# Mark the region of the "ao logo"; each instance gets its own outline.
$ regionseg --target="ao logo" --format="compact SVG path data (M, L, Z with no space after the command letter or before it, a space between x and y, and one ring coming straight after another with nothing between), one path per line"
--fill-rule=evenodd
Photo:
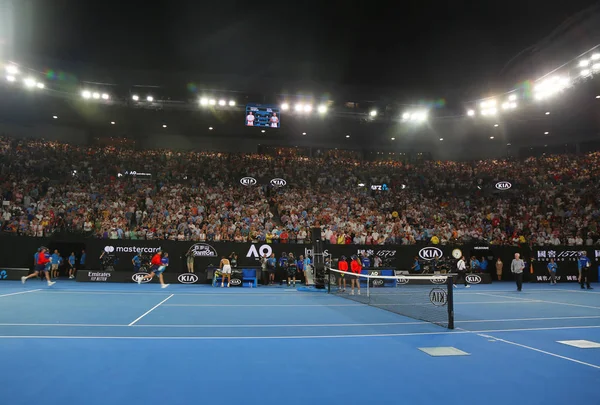
M420 250L418 255L421 259L426 260L431 260L440 258L444 255L441 249L433 247L425 247Z
M430 279L431 283L436 284L444 284L446 282L447 278L443 277L433 277Z
M105 246L104 251L108 253L113 253L115 249L114 246Z
M401 277L397 277L396 280L397 284L407 284L409 283L409 279L406 277L399 276Z
M251 177L245 177L241 179L240 178L240 183L245 186L251 186L256 184L257 182L257 180L255 178Z
M197 282L199 277L195 274L191 273L187 273L185 274L181 274L178 276L178 280L180 283L187 284L192 284Z
M436 306L443 306L447 304L448 297L447 296L447 292L442 289L438 288L433 288L430 292L429 296L430 300L431 303Z
M477 284L481 283L482 280L480 276L478 275L469 275L467 276L466 277L466 281L470 284Z
M381 286L384 285L384 280L380 279L377 279L373 280L373 285L377 286Z
M270 184L275 187L282 187L286 185L288 183L283 179L279 178L275 178L270 181Z
M511 188L512 187L511 183L505 181L501 181L501 182L496 183L495 187L499 190L507 190Z
M0 279L7 279L7 274L6 270L2 270L1 272L0 270Z
M237 279L232 279L230 282L231 285L241 285L242 281L243 280Z
M132 276L132 280L137 283L139 279L149 274L145 272L139 272L141 273L137 273ZM141 283L147 283L151 281L150 279L146 279L141 281L143 282Z
M247 258L253 257L257 259L266 255L268 258L272 254L272 250L271 246L267 245L263 245L258 248L258 250L257 250L255 245L252 245L247 253L246 257L249 257Z

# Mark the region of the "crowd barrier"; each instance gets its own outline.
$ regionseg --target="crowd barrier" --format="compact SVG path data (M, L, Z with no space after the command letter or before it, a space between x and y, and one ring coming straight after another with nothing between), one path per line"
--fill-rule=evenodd
M235 252L238 257L237 262L239 268L250 268L259 266L259 257L273 253L278 259L282 253L293 253L296 258L303 256L312 256L312 246L297 244L234 243L228 242L201 243L157 240L125 240L66 238L41 238L1 235L0 241L5 251L12 254L2 256L0 264L4 268L32 268L34 254L40 246L46 246L52 250L57 249L66 257L73 251L79 259L82 249L86 251L85 269L103 269L100 257L103 253L112 257L114 261L111 266L115 271L133 272L132 258L138 253L150 255L159 250L168 251L170 259L169 271L164 274L188 274L186 259L188 254L193 257L194 272L199 276L205 269L217 267L223 256L228 257ZM504 262L502 280L512 280L510 265L515 253L520 253L526 264L526 279L538 282L546 282L547 273L547 262L553 257L558 265L559 282L576 282L578 273L577 262L580 251L585 251L592 262L594 270L598 267L600 256L600 249L589 247L556 246L552 247L524 246L499 246L480 244L446 245L337 245L324 244L324 253L334 258L338 258L343 255L347 257L365 252L372 258L377 255L382 259L384 267L399 270L410 270L416 258L425 265L435 259L449 258L453 263L462 255L468 258L475 256L479 258L486 257L488 261L488 268L484 273L489 274L496 281L495 259L499 258ZM598 281L598 271L590 271L591 281ZM256 275L260 279L260 270Z

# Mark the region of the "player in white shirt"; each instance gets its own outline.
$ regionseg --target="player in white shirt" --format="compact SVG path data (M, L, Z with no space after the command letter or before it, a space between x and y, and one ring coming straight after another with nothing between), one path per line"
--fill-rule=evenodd
M249 112L246 118L247 126L253 126L253 122L254 124L255 117L252 112Z
M272 117L270 117L270 125L272 128L276 128L278 127L279 119L276 114L277 113L273 113Z

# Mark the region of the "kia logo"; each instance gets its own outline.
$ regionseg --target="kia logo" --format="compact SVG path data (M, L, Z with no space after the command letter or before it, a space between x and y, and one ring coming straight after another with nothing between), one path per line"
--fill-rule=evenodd
M288 183L283 179L279 178L275 178L270 181L270 184L275 187L282 187L286 185Z
M397 284L407 284L409 283L409 279L406 277L397 277L396 280Z
M444 255L441 249L433 247L425 247L420 250L418 254L421 259L426 260L431 260L440 258Z
M430 300L431 303L436 306L442 306L446 305L448 300L447 293L447 292L442 289L438 288L433 288L430 292L429 296Z
M242 281L243 280L237 279L231 279L230 284L235 286L240 285L241 285Z
M512 187L511 183L504 181L500 182L499 182L495 184L496 189L501 190L507 190L511 188Z
M149 274L145 272L139 272L141 273L137 273L132 276L132 280L137 283L139 279ZM146 279L142 280L142 283L147 283L151 281L151 279Z
M178 280L180 283L187 284L192 284L197 282L199 277L195 274L191 273L187 273L185 274L181 274L178 276Z
M482 280L480 276L478 275L469 275L467 276L466 277L466 281L471 284L477 284L481 283Z
M245 186L251 186L256 184L257 182L257 180L255 178L251 177L245 177L241 179L240 178L240 183Z
M444 277L433 277L430 279L431 283L436 284L443 284L445 283L447 279Z

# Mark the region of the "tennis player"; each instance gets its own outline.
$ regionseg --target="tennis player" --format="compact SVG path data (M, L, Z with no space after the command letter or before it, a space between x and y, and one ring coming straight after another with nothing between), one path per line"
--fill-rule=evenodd
M169 285L164 283L163 273L168 265L169 264L168 253L159 251L152 257L151 262L151 269L150 273L142 277L138 277L138 284L140 284L145 280L149 279L152 280L155 275L158 275L161 286L161 288L165 288Z
M557 264L555 263L553 258L551 258L549 263L548 263L547 267L550 277L550 283L555 285L556 284L556 280Z
M338 273L339 278L338 279L338 291L343 292L345 292L346 288L346 281L345 274L343 273ZM338 262L338 270L341 272L348 272L348 263L345 256L341 256L339 261ZM343 283L343 288L342 286Z
M224 256L223 255L219 266L221 270L222 280L221 287L224 287L224 281L227 276L228 283L227 281L227 285L228 289L230 287L230 283L231 275L232 271L230 261Z
M254 126L254 123L255 117L252 112L249 112L246 118L246 125L249 126Z
M47 285L51 286L57 283L52 281L51 281L49 272L50 256L47 248L42 248L37 256L37 260L35 268L33 273L25 277L25 276L20 279L24 285L29 278L33 278L39 276L40 272L44 272L47 281Z
M270 125L272 128L276 128L278 127L279 119L276 113L273 113L271 117L270 118Z
M362 269L361 263L356 255L352 255L352 261L350 265L351 272L354 274L352 274L351 283L351 290L350 295L354 295L354 288L355 284L356 284L358 291L358 295L361 295L360 286L360 273Z

